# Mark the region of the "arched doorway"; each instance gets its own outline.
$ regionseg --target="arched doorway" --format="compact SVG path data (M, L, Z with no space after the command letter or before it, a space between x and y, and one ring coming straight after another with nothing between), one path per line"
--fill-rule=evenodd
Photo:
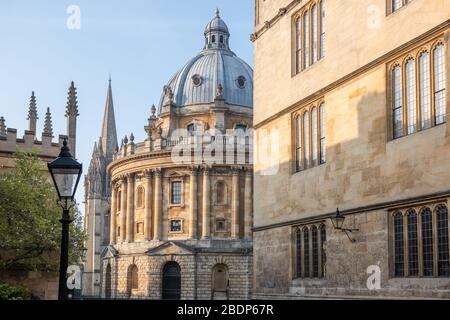
M229 285L228 268L225 264L218 264L213 267L212 274L213 275L212 282L213 286L212 287L212 300L219 300L228 299L228 289Z
M138 280L139 282L138 275L138 268L135 264L128 266L127 279L127 291L128 295L132 295L134 290L135 291L138 290L139 286Z
M162 299L167 300L180 300L181 296L181 269L177 262L169 262L164 266L163 271L162 295Z
M105 298L107 299L111 299L111 266L109 263L106 268L105 277Z

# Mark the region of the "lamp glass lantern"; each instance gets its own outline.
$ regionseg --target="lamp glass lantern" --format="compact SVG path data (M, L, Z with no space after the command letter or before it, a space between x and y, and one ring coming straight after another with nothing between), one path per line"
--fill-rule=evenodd
M342 230L344 224L345 218L340 212L338 208L336 211L336 215L332 218L331 218L334 228L338 230Z
M74 198L75 194L82 172L82 165L73 158L67 146L67 141L64 140L63 146L57 159L47 165L52 177L59 198L65 210L69 207Z

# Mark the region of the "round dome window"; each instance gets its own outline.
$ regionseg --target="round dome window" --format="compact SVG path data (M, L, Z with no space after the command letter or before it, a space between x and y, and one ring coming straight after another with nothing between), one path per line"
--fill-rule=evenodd
M241 89L244 89L246 84L246 78L243 76L239 76L236 80L236 82L237 86Z
M202 84L202 80L201 76L197 75L195 75L192 77L192 81L195 87L196 86L200 86Z

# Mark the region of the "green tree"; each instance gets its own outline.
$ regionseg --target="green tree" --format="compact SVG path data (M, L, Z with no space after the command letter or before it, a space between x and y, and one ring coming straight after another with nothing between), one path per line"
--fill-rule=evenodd
M57 203L55 190L45 166L35 153L25 153L17 151L16 156L16 165L14 169L0 174L0 269L15 269L49 271L57 271L59 267L59 261L61 230L61 225L60 221L62 210ZM79 263L83 253L84 234L81 214L76 206L71 211L71 216L74 221L70 228L70 241L69 264Z

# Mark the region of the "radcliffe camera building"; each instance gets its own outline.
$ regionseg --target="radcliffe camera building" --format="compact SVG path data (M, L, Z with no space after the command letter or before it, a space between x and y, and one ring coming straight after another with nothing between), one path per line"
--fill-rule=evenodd
M84 268L83 295L107 298L172 299L250 299L252 292L252 276L253 172L249 138L244 136L253 127L253 70L230 49L230 31L217 10L216 16L208 23L204 32L205 48L177 72L164 88L160 104L152 107L145 129L147 140L136 143L133 133L124 137L119 146L117 141L111 83L108 90L101 136L95 146L85 185L86 206L87 258ZM200 145L201 152L216 145L216 150L211 153L214 159L219 159L221 148L229 152L218 161L199 158L196 149L189 148ZM244 137L243 149L238 148L239 141L223 136L228 130L239 131Z
M448 0L352 0L344 1L322 0L305 1L277 0L255 0L255 32L252 37L255 48L254 124L257 136L267 132L276 132L272 137L272 152L266 157L255 157L254 240L254 298L292 298L310 296L413 297L450 298L448 201L450 197L450 142L448 118L450 97L448 90L450 17ZM336 215L337 207L345 218L343 229L337 229L330 219ZM261 148L261 140L254 142Z

